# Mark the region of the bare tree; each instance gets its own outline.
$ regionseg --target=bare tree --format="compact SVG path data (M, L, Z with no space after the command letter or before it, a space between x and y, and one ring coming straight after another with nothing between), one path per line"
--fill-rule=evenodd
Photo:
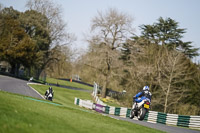
M62 16L61 6L52 2L51 0L29 0L25 6L32 10L35 10L41 13L47 17L49 21L48 26L48 31L50 31L50 36L52 41L51 46L59 45L63 44L62 45L70 44L76 39L74 35L68 32L67 31L67 24L63 22L62 18L61 14Z
M105 12L106 13L98 12L98 14L92 20L91 33L95 34L92 34L92 38L88 41L92 46L97 45L98 45L97 53L96 58L93 58L93 62L95 60L96 63L88 64L87 65L99 71L103 75L104 79L103 87L102 92L102 97L106 97L106 89L109 85L110 79L114 73L114 69L115 70L121 67L118 59L119 57L119 50L121 47L122 43L124 43L129 36L132 31L132 18L126 14L118 11L115 9L110 9Z
M154 82L153 78L155 74L154 64L152 60L153 60L156 52L156 45L150 44L147 45L147 43L145 40L141 39L142 40L127 40L123 47L121 58L122 59L124 64L123 69L123 71L121 75L122 78L121 83L126 90L128 99L127 102L131 104L132 97L137 93L143 88L143 86L147 85L151 87L154 83ZM123 52L123 51L127 51L125 52Z
M49 67L45 68L46 73L51 77L58 78L62 77L66 77L67 79L67 76L71 75L72 66L71 65L71 51L68 47L64 46L58 46L54 48L53 47L52 52L55 52L51 54L52 58L57 58L58 60L51 62L50 61L48 65L47 66Z
M50 39L51 41L49 46L50 46L49 50L45 51L42 52L46 53L43 55L45 56L42 63L42 66L38 68L38 72L37 77L39 77L40 73L46 68L49 66L54 66L50 64L53 63L55 63L59 61L61 58L61 54L55 53L59 51L55 50L60 46L68 46L76 39L74 35L68 32L66 28L67 28L67 24L63 22L61 11L61 7L62 6L58 5L50 0L29 0L26 5L30 10L34 10L46 16L48 20L47 29L49 31Z
M96 32L98 36L95 36L99 38L101 42L103 42L111 48L112 50L121 47L122 43L123 43L127 40L126 39L130 37L130 33L132 33L133 32L132 23L133 20L132 17L124 13L117 11L117 9L113 9L111 8L105 12L105 14L99 11L98 10L98 15L93 18L92 21L91 31L94 32L94 31Z
M170 52L167 48L164 47L164 48L160 50L157 62L157 66L158 76L157 81L158 79L158 84L161 88L160 99L158 102L161 104L164 104L164 111L166 114L168 107L170 107L172 105L177 104L180 100L186 96L185 93L186 92L188 88L186 88L185 83L186 82L190 80L192 80L192 74L195 72L190 70L190 62L182 53L175 51L171 50ZM164 103L162 102L163 100L164 102Z
M3 8L3 6L0 2L0 12Z

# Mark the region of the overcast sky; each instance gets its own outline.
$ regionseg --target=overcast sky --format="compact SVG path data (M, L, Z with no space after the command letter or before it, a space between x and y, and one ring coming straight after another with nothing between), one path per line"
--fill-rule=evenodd
M140 33L138 26L145 24L152 24L157 21L158 18L161 17L165 18L169 17L180 23L179 24L179 28L185 28L187 29L183 39L185 41L193 41L192 45L195 47L200 48L200 0L53 0L57 4L61 5L61 8L63 12L63 19L68 25L68 29L77 36L77 42L75 43L83 48L87 48L87 44L83 41L84 39L83 33L88 33L90 26L92 18L97 15L97 11L104 11L109 8L115 8L120 11L128 14L134 18L133 26L136 30L136 34ZM22 11L26 11L25 5L27 0L0 0L0 3L5 7L13 6L13 8ZM200 60L199 56L197 60Z

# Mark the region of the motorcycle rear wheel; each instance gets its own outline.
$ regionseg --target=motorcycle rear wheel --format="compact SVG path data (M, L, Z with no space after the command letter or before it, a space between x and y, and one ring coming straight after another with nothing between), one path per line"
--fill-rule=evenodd
M138 120L141 120L141 122L144 118L146 113L147 113L147 109L143 108L141 108L138 112Z

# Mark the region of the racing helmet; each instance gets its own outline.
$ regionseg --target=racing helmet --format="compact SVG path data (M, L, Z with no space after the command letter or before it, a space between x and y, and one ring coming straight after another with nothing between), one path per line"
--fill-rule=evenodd
M143 89L143 91L149 91L149 87L148 86L144 86Z
M52 87L49 87L49 93L52 93L53 92Z

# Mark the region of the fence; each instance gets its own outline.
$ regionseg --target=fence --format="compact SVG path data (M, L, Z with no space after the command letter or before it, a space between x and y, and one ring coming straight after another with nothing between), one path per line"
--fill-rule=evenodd
M200 130L200 116L188 116L173 114L169 114L153 111L149 111L145 116L144 120L151 123L159 123L163 124L170 125L178 126L191 128ZM98 112L103 113L114 115L122 117L127 118L131 115L130 114L131 109L122 107L118 107L108 106L106 104L102 105L98 98L97 96L96 99L96 100L100 102L96 104L91 101L87 100L82 100L78 98L75 98L74 104L84 107L88 109L92 109Z

